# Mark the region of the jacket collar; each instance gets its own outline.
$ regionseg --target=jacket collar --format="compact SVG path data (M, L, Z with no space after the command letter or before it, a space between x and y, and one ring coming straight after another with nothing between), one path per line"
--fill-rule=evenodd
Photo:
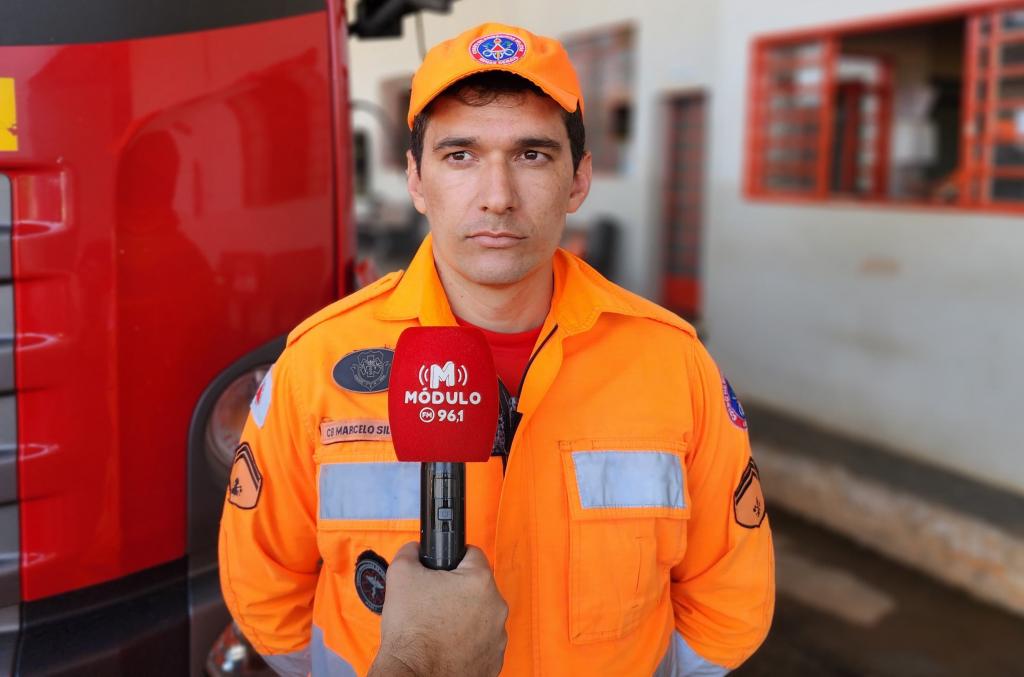
M614 285L578 258L559 248L553 257L554 291L547 325L552 320L569 335L585 332L593 326L603 312L636 317L646 317L689 329L688 325L673 314ZM418 319L422 326L456 325L455 319L436 270L432 250L432 237L428 234L420 246L409 267L388 299L376 313L377 319L399 321Z

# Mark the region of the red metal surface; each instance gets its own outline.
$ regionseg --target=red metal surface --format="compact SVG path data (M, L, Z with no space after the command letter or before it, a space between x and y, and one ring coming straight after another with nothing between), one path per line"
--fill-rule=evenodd
M335 208L348 205L348 157L332 156L331 97L326 12L287 19L164 37L72 46L0 48L0 75L16 78L20 151L0 155L0 170L12 177L14 189L14 259L23 597L32 600L119 577L185 555L186 434L196 400L216 374L249 350L282 333L337 294Z

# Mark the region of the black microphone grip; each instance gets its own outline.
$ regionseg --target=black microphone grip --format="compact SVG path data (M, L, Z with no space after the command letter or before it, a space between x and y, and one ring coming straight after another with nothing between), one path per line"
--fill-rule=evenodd
M421 514L419 558L424 567L435 570L454 570L466 554L465 508L466 480L465 463L437 462L423 462L421 466Z

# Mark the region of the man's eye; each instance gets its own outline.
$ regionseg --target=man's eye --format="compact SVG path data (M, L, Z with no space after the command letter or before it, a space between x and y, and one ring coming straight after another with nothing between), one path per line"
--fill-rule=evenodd
M538 151L534 150L528 150L523 153L523 158L528 161L532 162L544 159L546 156L542 153Z
M451 160L460 162L468 159L468 153L465 151L457 151L448 154L447 158Z

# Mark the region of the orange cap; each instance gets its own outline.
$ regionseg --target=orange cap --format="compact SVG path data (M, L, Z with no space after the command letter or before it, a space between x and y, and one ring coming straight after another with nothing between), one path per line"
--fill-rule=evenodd
M485 23L433 47L427 54L413 78L407 122L411 130L415 117L437 96L455 82L476 73L493 70L506 71L523 77L535 84L569 113L579 109L583 114L583 99L576 73L563 46L557 40L537 35L518 27L496 23Z

